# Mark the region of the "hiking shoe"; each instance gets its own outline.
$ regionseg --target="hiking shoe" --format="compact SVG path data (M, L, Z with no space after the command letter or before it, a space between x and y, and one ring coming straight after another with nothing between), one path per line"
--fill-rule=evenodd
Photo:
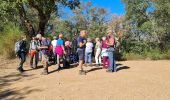
M34 69L34 66L32 65L30 65L30 68Z
M61 68L61 66L57 64L56 66L56 70L60 70Z
M112 70L106 70L106 72L111 73L115 72Z
M18 73L23 73L25 71L23 69L19 68L16 70L20 72Z
M48 72L46 71L44 71L40 74L43 75L48 75Z
M37 67L37 65L34 65L33 68L36 69Z
M98 64L94 65L97 67L100 67L100 65Z
M86 75L86 71L82 70L80 70L79 73L81 75Z
M88 65L86 64L83 65L86 67L88 67Z

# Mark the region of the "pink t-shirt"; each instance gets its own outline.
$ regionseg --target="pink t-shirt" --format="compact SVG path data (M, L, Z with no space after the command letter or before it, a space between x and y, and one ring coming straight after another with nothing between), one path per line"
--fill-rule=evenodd
M102 41L101 44L102 44L102 48L107 48L107 46L106 41Z
M110 44L113 46L114 46L115 40L114 42L114 37L112 36L107 36L106 39L109 43ZM110 37L110 38L109 39L109 37ZM110 46L109 45L109 47L110 47Z

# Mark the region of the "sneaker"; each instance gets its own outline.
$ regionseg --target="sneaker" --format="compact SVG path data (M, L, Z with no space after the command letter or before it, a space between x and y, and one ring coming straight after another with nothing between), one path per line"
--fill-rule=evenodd
M36 69L37 67L37 65L34 65L33 68Z
M84 64L85 67L88 67L88 64Z
M84 70L80 70L79 73L81 75L86 75L86 72Z
M101 65L97 64L94 66L98 67Z
M41 74L42 75L48 75L48 72L44 70Z
M30 68L33 68L33 64L30 64Z
M106 72L111 73L115 72L112 70L106 70Z
M17 68L17 72L18 70L21 74L22 72L23 74L24 70L20 68Z
M57 64L56 66L56 70L60 70L61 68L61 66Z

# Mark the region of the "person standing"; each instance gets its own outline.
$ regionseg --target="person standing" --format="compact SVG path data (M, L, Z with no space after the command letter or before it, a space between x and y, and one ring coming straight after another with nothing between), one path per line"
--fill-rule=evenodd
M48 65L47 54L49 45L47 39L41 36L41 34L37 34L37 37L41 43L41 44L38 48L40 51L42 55L40 56L42 56L42 60L41 61L43 65L44 69L43 70L42 75L47 75L48 73Z
M83 66L85 55L85 50L86 42L86 38L85 38L87 34L86 30L81 30L80 32L80 36L77 38L78 46L77 50L79 58L79 67L80 69L79 74L82 75L86 75L86 71L84 71Z
M102 37L101 45L102 49L101 55L103 59L102 61L103 63L103 68L107 69L109 65L109 61L108 54L106 41L106 37Z
M27 49L26 46L26 36L22 36L22 40L21 40L17 43L19 43L18 46L19 44L19 49L17 53L17 57L21 60L20 61L19 65L17 69L20 73L24 72L23 65L26 60Z
M97 38L95 39L96 43L95 50L96 48L95 58L96 66L100 66L101 63L102 65L101 58L101 45L100 40L101 39Z
M66 54L64 55L65 61L64 59L63 67L68 68L71 66L69 65L73 62L71 62L71 57L70 59L71 55L71 45L70 41L66 41L65 44L65 48Z
M38 49L37 51L38 46L38 42L36 38L34 37L32 37L32 39L30 43L30 58L31 56L30 61L30 67L32 68L36 68L38 63ZM33 61L35 58L35 62ZM34 62L34 66L33 64Z
M71 50L72 48L71 52L72 50L72 55L71 56L73 57L71 57L73 62L73 63L77 63L78 61L78 57L77 50L78 46L77 43L78 45L77 38L78 38L76 33L75 35L74 33L74 37L72 42L71 43Z
M85 64L92 64L92 55L93 47L93 43L91 42L91 38L87 38L87 41L85 51Z
M57 55L55 54L55 50L57 41L57 37L55 36L54 35L52 42L51 42L53 50L53 53L55 61L54 63L57 64Z
M108 49L107 47L108 51L107 49L108 53L109 61L110 64L108 69L107 72L116 72L116 68L115 59L114 51L115 39L113 35L112 29L111 31L110 29L107 33L106 40L108 41L106 42Z
M64 42L62 38L63 38L63 34L61 32L59 35L59 38L56 43L55 53L57 56L57 69L61 68L60 65L60 59L63 58L63 52L65 54L66 53L64 47Z
M57 41L57 37L55 36L54 35L52 42L51 43L53 47L53 52L55 55L55 50Z

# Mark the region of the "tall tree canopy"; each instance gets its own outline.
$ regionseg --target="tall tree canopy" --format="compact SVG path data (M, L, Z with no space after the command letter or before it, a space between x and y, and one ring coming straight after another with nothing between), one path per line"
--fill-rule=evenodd
M32 24L34 23L29 20L30 16L28 12L30 8L36 10L38 18L38 27L37 32L42 33L40 34L44 35L46 24L47 26L48 21L50 18L52 13L54 13L58 14L58 6L61 5L69 7L70 9L74 9L79 6L80 3L79 0L9 0L11 1L0 0L3 2L0 5L1 8L4 8L0 10L0 15L2 15L5 19L4 15L6 16L10 15L16 11L21 21L21 24L26 31L27 35L31 37L36 34L35 31L35 30ZM31 18L35 17L37 16L33 16ZM12 4L13 6L10 5ZM10 18L12 18L11 16Z

